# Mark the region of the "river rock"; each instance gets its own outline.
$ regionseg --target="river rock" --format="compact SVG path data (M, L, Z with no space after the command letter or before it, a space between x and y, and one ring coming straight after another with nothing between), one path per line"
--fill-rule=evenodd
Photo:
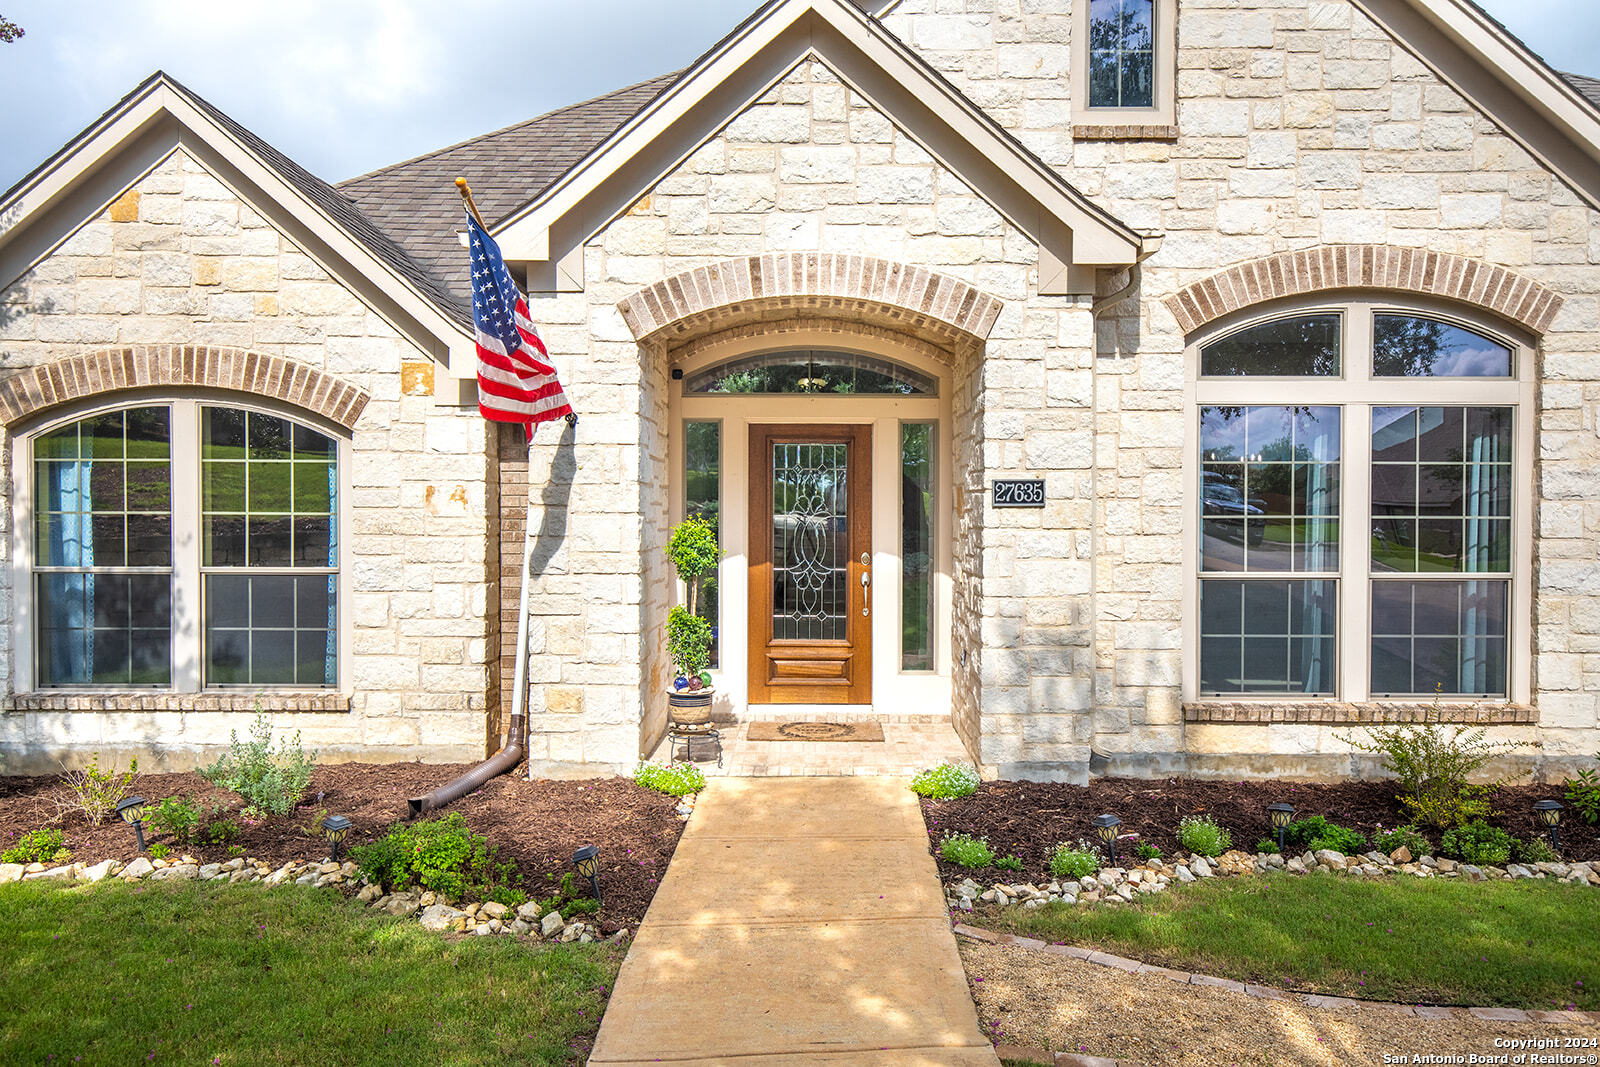
M553 910L544 916L540 926L541 936L548 938L563 930L565 923L558 910Z
M465 929L467 918L466 913L448 905L435 903L423 910L420 921L423 928L432 932L442 932L459 931Z
M517 909L516 914L518 919L528 923L533 923L538 921L541 915L541 910L539 904L533 901L527 901Z
M1174 875L1180 883L1193 883L1197 878L1187 866L1179 865L1174 868Z
M150 860L143 856L139 856L122 870L119 876L122 880L131 881L146 877L153 872L154 867Z
M74 872L71 864L54 868L48 868L42 871L23 875L23 880L72 880Z
M0 867L0 884L20 881L24 873L24 865L17 863L2 863Z
M502 919L510 910L505 904L497 902L491 901L481 905L479 909L480 913L486 915L491 919Z
M1213 877L1214 873L1209 863L1204 856L1194 856L1190 862L1189 867L1192 873L1199 878L1208 878Z
M196 864L179 864L154 872L151 876L152 880L162 881L169 880L193 880L197 878L199 869Z
M388 901L384 909L390 914L398 917L405 918L417 913L420 907L418 900L408 895L397 894Z

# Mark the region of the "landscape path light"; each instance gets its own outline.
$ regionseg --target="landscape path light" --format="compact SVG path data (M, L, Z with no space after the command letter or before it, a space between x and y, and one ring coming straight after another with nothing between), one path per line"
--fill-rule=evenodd
M1550 831L1553 849L1560 851L1558 831L1563 806L1556 800L1543 800L1534 804L1534 810Z
M1112 814L1103 814L1096 817L1092 822L1099 840L1109 849L1110 862L1112 866L1116 866L1116 852L1115 845L1121 821L1118 817Z
M602 901L598 878L598 849L592 845L585 845L574 854L573 861L579 873L589 880L597 905Z
M1278 849L1280 855L1284 852L1286 831L1292 821L1296 810L1293 806L1283 802L1278 802L1267 807L1272 827L1277 831Z
M333 815L325 818L322 823L322 828L325 838L330 842L332 849L332 861L339 862L341 844L348 834L352 825L351 821L346 817L341 815Z
M142 833L142 812L147 803L142 796L128 796L116 805L115 811L123 821L133 826L136 832L139 852L146 852L146 846Z

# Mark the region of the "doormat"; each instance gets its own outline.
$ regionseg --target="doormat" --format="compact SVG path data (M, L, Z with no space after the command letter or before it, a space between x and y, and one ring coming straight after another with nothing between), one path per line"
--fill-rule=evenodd
M788 722L754 721L749 724L747 739L753 741L827 741L884 742L884 736L881 724L875 721L847 722Z

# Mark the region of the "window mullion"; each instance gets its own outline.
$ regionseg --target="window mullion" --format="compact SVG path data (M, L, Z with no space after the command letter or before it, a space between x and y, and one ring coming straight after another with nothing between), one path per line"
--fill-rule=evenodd
M1371 438L1371 407L1364 404L1351 404L1344 407L1342 465L1340 604L1339 614L1341 698L1348 701L1367 700L1369 684L1370 624L1371 492L1370 442Z
M178 692L199 692L201 688L201 609L200 460L199 403L192 401L173 401L171 465L173 534L172 609L173 687Z

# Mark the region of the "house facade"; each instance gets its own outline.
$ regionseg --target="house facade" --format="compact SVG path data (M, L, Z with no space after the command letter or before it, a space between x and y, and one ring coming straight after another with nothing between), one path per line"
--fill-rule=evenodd
M1600 108L1465 0L903 0L773 0L688 69L330 187L167 77L154 76L0 201L0 414L8 526L0 758L13 774L114 753L177 768L210 758L259 706L329 758L467 760L498 747L510 705L526 503L534 495L528 669L530 770L574 776L628 770L665 732L664 618L681 593L663 553L671 526L688 513L714 519L725 555L714 584L717 709L736 720L787 712L945 716L987 775L1084 780L1090 773L1346 776L1372 767L1347 741L1360 725L1425 720L1482 725L1537 773L1558 774L1600 748ZM534 436L478 417L457 175L470 180L581 419Z

